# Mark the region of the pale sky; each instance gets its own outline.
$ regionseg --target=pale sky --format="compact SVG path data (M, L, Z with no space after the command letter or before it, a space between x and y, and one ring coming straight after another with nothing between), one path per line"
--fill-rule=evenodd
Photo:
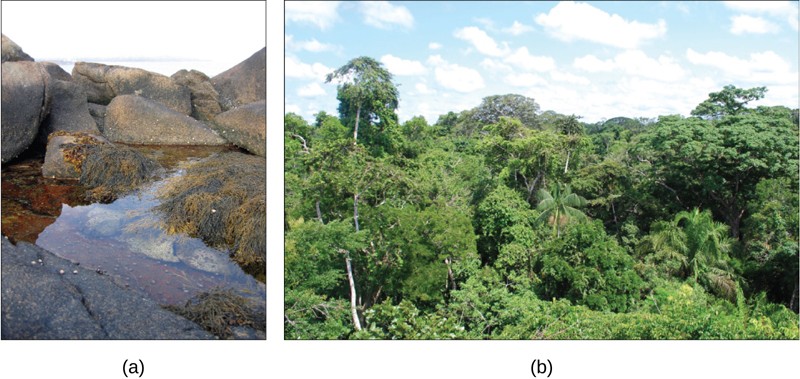
M2 33L21 46L23 50L37 61L86 61L119 64L147 69L169 76L180 68L197 69L211 77L237 64L265 46L266 25L265 1L235 2L10 2L2 1Z

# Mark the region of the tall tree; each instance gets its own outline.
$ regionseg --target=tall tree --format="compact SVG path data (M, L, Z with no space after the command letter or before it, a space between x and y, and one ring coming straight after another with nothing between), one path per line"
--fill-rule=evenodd
M708 98L697 106L691 113L693 116L697 116L708 119L718 119L727 115L737 115L748 109L744 106L749 102L763 98L766 91L766 87L756 87L748 89L738 88L732 85L726 85L721 91L710 93Z
M552 192L542 189L538 192L539 202L537 210L542 212L538 219L540 221L545 221L553 226L553 235L560 236L561 228L574 219L582 220L586 218L585 214L576 208L585 206L587 202L583 197L571 192L569 185L564 185L557 183L552 188Z
M529 128L538 128L537 114L539 110L539 105L531 98L516 94L507 94L505 95L497 95L485 97L477 108L472 116L473 119L483 125L492 124L499 122L501 117L505 117L516 118L524 125Z
M392 74L383 67L381 63L369 57L364 56L353 59L343 66L326 76L326 82L338 82L337 98L340 102L339 109L340 117L345 125L353 127L353 143L357 144L359 136L359 128L366 129L362 138L364 143L372 149L376 145L380 145L377 150L382 151L390 147L392 138L391 133L397 124L397 116L395 111L398 106L398 91L396 86L392 81Z

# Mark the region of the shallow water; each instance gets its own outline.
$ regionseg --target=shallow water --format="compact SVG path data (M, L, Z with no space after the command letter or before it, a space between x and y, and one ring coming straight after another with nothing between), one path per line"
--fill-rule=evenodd
M223 150L219 148L199 147L161 147L136 147L140 152L158 161L168 170L166 176L136 192L120 198L109 204L88 204L80 201L79 195L83 190L75 183L42 180L35 161L4 169L3 176L3 234L15 240L27 240L84 267L110 275L117 283L143 291L160 304L180 304L192 296L215 287L230 288L242 295L263 304L265 296L264 285L245 272L223 252L207 246L200 240L184 234L169 235L164 230L160 216L152 212L152 208L160 203L155 194L169 178L182 174L181 165ZM45 200L36 200L38 192Z

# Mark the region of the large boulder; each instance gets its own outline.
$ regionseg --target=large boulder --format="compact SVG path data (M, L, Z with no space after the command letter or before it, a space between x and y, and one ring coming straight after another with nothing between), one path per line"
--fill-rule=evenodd
M192 111L191 116L196 119L203 121L208 121L212 120L214 116L222 112L221 108L218 101L219 95L207 76L199 71L193 70L189 71L185 70L181 70L170 76L177 83L185 86L190 89L191 95Z
M88 110L90 114L94 120L99 131L102 133L104 132L105 120L106 111L107 107L104 105L92 103L88 103Z
M228 143L204 124L186 115L174 111L159 103L152 101L140 96L130 95L117 96L108 106L106 112L104 131L105 136L111 141L131 144L154 145L222 145Z
M215 117L211 127L224 138L230 142L254 154L265 157L266 149L266 101L260 101L238 107L220 114Z
M50 78L46 71L39 65L33 62L3 62L2 67L2 162L7 162L20 154L28 148L35 139L40 125L49 112L50 88Z
M211 82L219 94L219 101L222 108L225 111L238 106L255 102L262 100L266 100L266 48L263 48L244 61L212 78Z
M84 161L92 146L109 143L106 139L101 137L81 132L73 133L61 131L50 135L47 145L45 158L42 168L42 175L49 178L70 179L80 179L82 170L81 169Z
M15 246L6 239L2 238L2 321L2 339L148 339L210 339L214 337L203 330L196 324L163 308L137 291L117 284L111 277L75 264L35 245L21 242Z
M24 52L21 47L9 38L3 34L1 37L1 43L2 47L1 58L2 62L21 61L34 61L34 59Z
M44 141L52 132L61 131L76 132L80 131L95 134L99 134L99 130L95 121L90 114L88 108L87 97L81 85L68 81L55 79L51 81L51 97L49 116L41 123L40 132Z
M53 79L68 81L72 81L72 76L57 64L52 62L38 62L50 76Z
M117 96L129 94L136 95L158 102L175 111L187 115L191 114L191 101L189 89L176 83L169 77L141 69L95 63L77 62L72 71L73 80L81 84L85 87L89 102L107 105Z

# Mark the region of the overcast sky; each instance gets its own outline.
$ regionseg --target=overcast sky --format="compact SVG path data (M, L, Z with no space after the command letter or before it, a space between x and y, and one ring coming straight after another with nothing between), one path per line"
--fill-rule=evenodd
M169 75L181 68L200 70L209 76L214 76L247 58L265 46L266 15L265 2L157 2L4 2L2 4L2 33L22 47L25 52L38 61L50 60L108 62L139 67Z
M477 106L483 97L498 94L517 93L534 98L543 109L582 116L589 123L618 116L647 117L669 114L687 114L710 93L730 84L745 88L768 86L767 96L759 104L798 107L798 2L775 2L491 2L286 2L285 35L286 112L297 112L310 121L320 109L336 115L336 85L324 83L324 76L353 58L365 55L379 60L393 73L400 92L399 114L401 122L415 115L423 115L431 123L447 111L460 111Z

